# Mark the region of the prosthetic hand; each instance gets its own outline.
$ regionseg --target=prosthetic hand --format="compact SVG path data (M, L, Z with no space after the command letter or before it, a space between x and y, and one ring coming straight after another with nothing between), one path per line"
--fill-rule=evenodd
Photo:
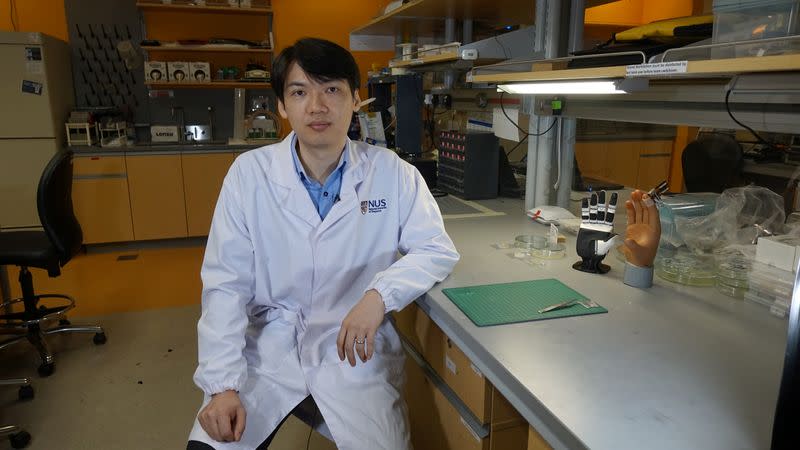
M582 259L573 265L574 269L590 273L607 273L611 268L607 265L601 263L610 249L615 246L619 238L613 231L613 223L618 197L616 193L612 193L607 204L606 201L606 191L600 191L600 193L592 193L591 198L582 200L582 221L577 238L576 251Z

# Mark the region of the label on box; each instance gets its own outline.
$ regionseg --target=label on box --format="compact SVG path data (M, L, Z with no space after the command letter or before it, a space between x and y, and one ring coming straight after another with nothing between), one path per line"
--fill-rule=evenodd
M145 76L146 81L155 82L164 82L168 81L167 70L166 63L158 61L147 61L144 66Z
M676 61L674 62L668 62L630 65L626 66L626 77L646 77L650 76L687 73L688 61Z
M38 95L42 95L43 84L41 83L27 80L23 80L22 83L22 89L21 87L22 92Z
M211 82L210 69L210 64L207 62L190 62L190 70L192 81L197 82Z
M169 81L180 83L189 82L191 81L191 75L190 71L189 64L185 62L168 62Z
M26 61L42 61L42 51L41 47L26 47L25 49Z
M28 61L30 62L26 62L26 72L32 74L43 74L43 66L42 62L34 61Z
M448 355L445 355L445 364L448 370L450 370L454 375L457 374L457 367L456 365Z

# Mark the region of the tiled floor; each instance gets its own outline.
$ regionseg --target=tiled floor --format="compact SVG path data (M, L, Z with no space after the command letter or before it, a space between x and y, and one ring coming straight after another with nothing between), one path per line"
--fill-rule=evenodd
M50 378L40 378L36 373L38 358L26 342L0 352L0 377L32 377L36 397L29 401L17 401L17 388L0 387L0 425L13 423L21 426L34 436L29 449L54 450L183 449L203 394L193 385L192 376L197 361L196 324L199 313L199 268L202 257L202 244L170 248L129 248L118 251L91 252L68 263L61 278L51 279L35 274L35 284L40 292L65 292L75 296L79 303L73 323L99 323L106 328L108 343L102 346L94 346L90 335L55 336L50 340L56 356L56 372ZM310 429L301 422L291 417L280 431L270 449L296 450L305 449ZM314 432L309 449L334 449L333 444ZM117 256L137 254L135 260L117 261ZM12 448L7 439L0 441L0 450ZM17 280L13 267L10 274L12 285Z

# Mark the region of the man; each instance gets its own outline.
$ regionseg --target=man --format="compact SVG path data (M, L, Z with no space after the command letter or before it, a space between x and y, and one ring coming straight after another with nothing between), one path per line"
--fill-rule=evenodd
M198 323L199 363L194 379L206 396L190 436L189 449L250 449L266 447L287 415L310 394L340 449L406 449L410 444L402 395L404 354L398 335L384 314L401 309L448 275L460 258L444 228L441 214L420 173L389 150L346 139L352 115L360 107L358 67L349 51L329 41L303 38L280 53L273 66L273 84L281 116L289 121L294 131L281 143L247 152L235 161L224 181L214 216L201 273L203 282L202 315Z

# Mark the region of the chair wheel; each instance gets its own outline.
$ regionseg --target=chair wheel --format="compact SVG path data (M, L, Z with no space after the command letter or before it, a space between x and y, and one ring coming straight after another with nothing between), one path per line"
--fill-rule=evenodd
M96 333L93 338L93 340L94 344L98 345L102 345L106 343L108 341L104 332L100 332L102 333Z
M34 398L34 390L32 386L28 385L26 386L22 386L19 388L18 397L21 400L28 400Z
M37 371L41 377L47 377L53 374L53 373L55 369L54 363L51 363L47 364L42 364L38 367Z
M59 325L62 326L70 326L71 324L71 322L67 319L63 319L59 320Z
M12 448L19 449L27 447L31 440L31 436L28 432L24 431L20 431L20 432L10 435L9 438Z

